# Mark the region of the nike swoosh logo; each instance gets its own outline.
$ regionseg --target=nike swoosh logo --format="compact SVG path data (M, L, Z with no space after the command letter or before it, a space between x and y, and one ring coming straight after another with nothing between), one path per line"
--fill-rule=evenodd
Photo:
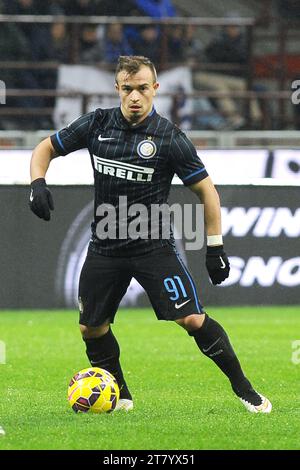
M221 337L220 336L217 340L206 349L203 348L202 352L203 350L203 354L204 353L208 352L210 349L220 341Z
M178 309L179 309L185 305L192 300L190 299L188 299L188 300L180 304L175 303L175 308Z
M33 200L33 191L31 188L30 198L29 196L30 202L34 201Z
M225 269L226 268L226 264L225 263L221 256L219 257L221 261L221 269Z
M90 360L90 362L92 366L96 365L99 361L96 361Z
M100 134L98 137L99 142L100 141L104 141L115 140L115 138L103 137L102 138Z

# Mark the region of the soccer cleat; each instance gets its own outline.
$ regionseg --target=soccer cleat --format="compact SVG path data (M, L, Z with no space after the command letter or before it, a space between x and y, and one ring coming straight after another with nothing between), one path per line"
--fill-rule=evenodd
M3 435L5 435L5 433L4 429L0 426L0 436Z
M133 410L133 401L128 399L119 399L115 408L115 411L123 410L127 412Z
M257 394L260 396L261 400L261 404L257 405L255 405L249 401L241 397L239 397L240 400L249 412L254 413L270 413L272 409L272 405L270 401L267 398L260 394Z

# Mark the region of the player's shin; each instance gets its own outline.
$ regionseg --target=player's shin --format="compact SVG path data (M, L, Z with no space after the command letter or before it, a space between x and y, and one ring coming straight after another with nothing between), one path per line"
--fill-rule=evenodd
M99 367L108 371L116 378L120 389L120 398L132 400L132 398L125 381L119 359L120 357L120 349L118 343L110 328L104 335L96 338L83 338L86 344L86 353L92 366L95 367Z
M248 392L253 390L251 384L244 374L238 359L234 351L227 335L225 331L221 325L206 314L203 324L198 330L189 332L189 335L194 337L195 341L202 353L214 361L215 363L230 380L233 390L238 396L241 396Z

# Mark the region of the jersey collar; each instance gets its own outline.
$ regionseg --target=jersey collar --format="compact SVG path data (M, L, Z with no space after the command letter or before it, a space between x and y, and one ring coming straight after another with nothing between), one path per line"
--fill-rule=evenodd
M138 124L135 125L131 125L125 118L122 113L121 108L117 108L117 118L122 128L127 129L133 130L148 127L149 123L152 121L153 117L157 114L155 109L153 105L153 107L151 111L145 119Z

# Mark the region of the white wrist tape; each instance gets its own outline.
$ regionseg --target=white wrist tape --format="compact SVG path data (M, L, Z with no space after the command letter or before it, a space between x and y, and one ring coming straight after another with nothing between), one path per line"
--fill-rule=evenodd
M222 235L209 235L211 236L207 236L207 246L223 245L223 239Z

